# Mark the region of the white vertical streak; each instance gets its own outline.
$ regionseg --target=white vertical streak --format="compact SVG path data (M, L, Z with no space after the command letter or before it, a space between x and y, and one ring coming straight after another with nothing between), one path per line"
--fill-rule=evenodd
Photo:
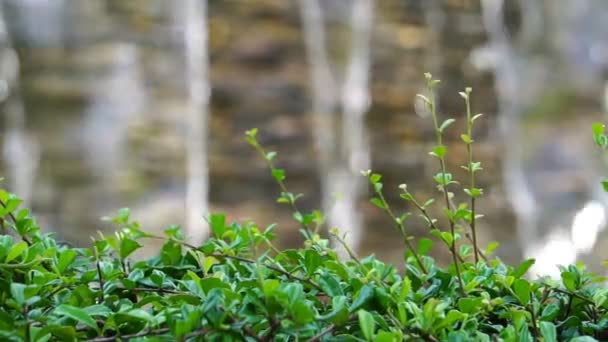
M359 246L362 234L361 216L356 207L357 200L364 193L363 180L359 173L362 170L369 168L370 161L368 139L365 124L365 115L370 105L369 80L371 53L371 36L373 16L373 0L353 0L350 22L351 30L351 38L350 57L346 72L341 99L343 112L342 153L348 164L342 166L342 172L338 173L332 183L338 187L338 192L344 195L343 201L338 204L331 213L340 225L338 227L345 227L349 233L346 237L346 242L356 250Z
M207 139L208 108L210 100L210 90L208 68L208 44L207 13L207 0L185 0L184 13L186 58L187 62L187 78L189 85L190 107L187 119L188 123L186 137L187 159L187 178L186 201L187 223L186 229L188 237L194 244L200 243L208 236L208 230L203 217L208 211L208 188Z
M33 191L33 185L39 162L39 147L36 140L26 134L25 127L25 113L24 106L18 91L19 85L19 62L18 57L11 44L4 20L2 7L0 8L0 80L2 89L0 97L0 102L3 102L3 113L6 124L6 131L3 149L3 156L6 161L8 181L13 191L29 205Z

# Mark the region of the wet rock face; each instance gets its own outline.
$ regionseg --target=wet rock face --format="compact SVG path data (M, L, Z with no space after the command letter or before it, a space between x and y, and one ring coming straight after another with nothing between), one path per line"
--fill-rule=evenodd
M97 229L109 229L97 219L123 206L131 206L146 229L160 230L170 223L184 223L185 145L183 140L188 102L182 24L174 1L64 0L45 2L30 0L6 0L1 9L20 62L20 93L25 109L25 130L40 142L39 162L31 204L43 224L66 238L84 244ZM212 99L209 133L210 197L212 209L226 211L234 219L251 218L263 225L278 221L283 230L283 243L290 246L299 240L288 210L273 203L278 191L255 153L243 142L242 133L253 126L261 128L260 139L270 150L278 150L280 166L288 169L288 182L295 192L307 193L302 203L306 210L319 207L319 187L310 106L309 72L297 2L277 0L239 1L209 1L210 52ZM405 181L426 199L435 192L430 177L437 165L425 155L433 139L430 121L414 113L414 96L422 87L422 72L431 71L444 82L439 98L442 111L462 120L462 101L455 92L467 86L473 86L475 111L488 113L478 131L477 155L486 168L479 181L489 198L479 208L487 217L481 226L483 240L502 240L506 257L519 258L513 218L501 186L500 147L495 131L496 101L492 76L474 69L468 59L470 52L486 40L478 1L449 0L430 10L423 1L377 0L372 39L371 93L372 105L366 120L371 145L373 169L384 174L388 190ZM367 221L361 253L373 253L399 261L402 253L391 226L364 198L359 205ZM338 1L327 3L328 52L338 68L344 68L349 39ZM455 171L466 157L466 150L456 144L463 126L461 121L448 136L451 154L449 164ZM422 234L423 226L417 221L411 228ZM518 23L518 17L510 12L509 24ZM399 199L389 191L389 200L399 204ZM3 133L11 129L1 120Z

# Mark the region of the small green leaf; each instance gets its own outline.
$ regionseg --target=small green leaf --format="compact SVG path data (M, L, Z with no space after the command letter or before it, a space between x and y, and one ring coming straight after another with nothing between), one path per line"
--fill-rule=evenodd
M469 135L465 134L461 134L461 136L460 136L462 141L466 144L471 144L473 141Z
M363 310L358 310L358 316L360 327L364 337L368 341L372 341L374 336L375 328L375 322L372 314L367 311Z
M432 151L433 152L430 152L431 155L441 159L442 158L446 155L447 151L447 147L442 145L438 145L440 146L435 146Z
M512 276L516 278L519 278L526 274L526 273L535 262L535 259L527 259L518 265L510 274Z
M12 298L20 305L24 304L26 299L25 297L25 293L26 285L24 284L12 282L11 284L10 282L10 290Z
M374 184L380 181L382 177L380 174L374 173L369 177L371 183Z
M277 182L281 182L286 179L285 174L285 170L281 169L272 169L271 174L272 172L272 175Z
M209 222L211 230L216 238L221 238L226 230L225 215L226 214L220 213L216 213L209 215Z
M446 129L452 124L455 122L455 119L451 118L444 121L439 128L439 131L442 132Z
M120 257L123 259L127 258L130 255L136 250L141 247L143 246L136 241L132 239L126 237L121 240L120 249Z
M361 308L372 300L374 296L374 287L370 285L364 285L359 291L358 295L357 296L354 300L349 309L350 312L354 312Z
M601 183L604 191L607 192L608 192L608 180L602 180Z
M578 286L577 285L577 278L575 274L571 272L567 271L561 273L561 278L565 287L570 291L576 291Z
M604 134L605 130L605 125L601 123L593 123L592 125L592 129L593 135L597 135Z
M72 263L75 259L77 255L76 251L72 249L69 249L62 252L57 263L57 267L60 273L63 273Z
M513 284L513 290L520 303L523 305L527 305L530 301L531 292L530 291L530 285L528 281L520 278L521 279L516 279Z
M269 161L271 161L276 158L277 154L277 152L271 151L272 152L267 152L265 158Z
M386 208L384 203L380 198L374 197L370 199L370 202L376 206L381 209L385 209Z
M321 264L321 258L318 252L310 249L305 251L305 263L306 271L309 276L313 274L318 268Z
M540 328L541 334L543 338L543 342L557 342L557 331L556 327L553 323L544 321L540 321Z
M55 309L54 312L56 315L65 316L75 320L79 322L96 330L97 332L98 327L94 319L87 312L80 308L65 304L62 304Z
M417 251L418 249L418 254L423 255L427 255L430 250L431 250L433 245L433 241L427 238L421 238L418 242Z
M13 245L10 250L6 257L5 262L8 263L12 261L21 255L25 251L27 250L28 246L27 242L22 241Z
M292 314L295 322L299 324L305 324L310 322L314 320L315 316L315 312L313 307L311 303L307 301L301 300L297 300L293 305L291 309Z

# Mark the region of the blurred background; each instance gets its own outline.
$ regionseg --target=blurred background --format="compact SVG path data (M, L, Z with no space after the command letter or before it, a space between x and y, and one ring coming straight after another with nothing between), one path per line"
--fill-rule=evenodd
M146 230L160 232L170 224L183 224L193 242L208 236L203 218L209 211L224 211L231 220L252 219L262 227L277 222L281 247L296 247L302 242L288 207L275 203L279 190L260 158L243 140L243 131L258 126L261 144L278 153L278 166L286 170L289 190L306 193L300 204L302 210L325 209L330 225L339 227L360 255L374 253L383 260L401 263L403 248L396 231L381 211L368 202L367 184L358 171L369 168L382 174L388 200L398 212L415 210L399 199L397 185L403 183L422 200L438 195L432 180L438 165L427 153L435 141L431 120L415 101L415 93L424 93L424 71L442 80L437 96L441 118L458 118L446 135L449 168L463 181L466 150L459 137L464 130L464 101L457 93L470 85L474 112L485 113L474 131L476 159L484 165L477 181L485 193L477 209L486 216L478 222L482 242L500 241L499 256L511 262L535 256L539 273L555 274L555 265L584 260L595 270L606 255L606 240L601 233L606 223L606 198L598 182L608 171L591 137L591 122L604 120L608 61L608 2L601 0L207 0L1 0L0 35L0 173L5 179L3 185L24 198L44 228L77 245L88 245L95 232L114 229L99 219L127 205ZM417 236L425 235L423 221L413 216L408 227ZM447 256L439 244L433 251L440 259ZM440 204L432 208L440 215Z

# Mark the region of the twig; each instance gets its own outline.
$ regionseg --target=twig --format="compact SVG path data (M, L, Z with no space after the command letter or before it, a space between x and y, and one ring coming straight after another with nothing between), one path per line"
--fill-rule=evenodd
M332 324L308 340L307 342L315 342L320 341L323 336L327 334L332 332L336 327L336 325L334 324Z

